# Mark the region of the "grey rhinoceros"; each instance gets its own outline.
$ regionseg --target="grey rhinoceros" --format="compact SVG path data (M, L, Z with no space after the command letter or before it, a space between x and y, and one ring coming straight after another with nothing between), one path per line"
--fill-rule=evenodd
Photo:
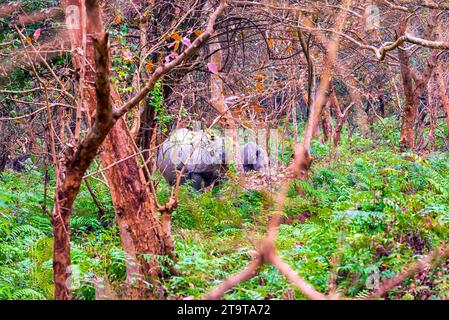
M245 144L240 150L243 167L245 172L252 171L261 171L265 170L266 160L266 155L265 150L256 143L252 141Z
M173 130L167 140L163 142L158 151L157 160L157 165L162 174L170 185L176 184L177 174L185 167L183 174L181 178L181 184L191 179L193 188L198 190L210 186L219 181L227 170L225 140L218 132L205 131L203 130L194 131L184 128ZM264 150L254 142L248 142L240 148L240 154L243 167L245 172L252 170L257 171L261 171L265 169L265 162L266 156Z
M157 159L157 165L162 174L169 184L173 186L176 182L177 174L185 167L184 173L181 179L182 184L188 179L192 179L192 186L198 190L202 188L204 183L204 187L208 187L218 181L226 170L225 159L224 139L215 134L211 134L202 130L194 131L184 128L173 130L170 136L159 148Z

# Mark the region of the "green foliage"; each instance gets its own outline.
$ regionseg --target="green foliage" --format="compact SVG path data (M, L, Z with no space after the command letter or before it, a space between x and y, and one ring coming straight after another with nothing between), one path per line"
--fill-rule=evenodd
M0 299L52 299L53 295L52 252L53 243L52 238L52 228L49 215L43 211L44 195L43 173L30 167L25 174L7 171L0 174ZM74 213L71 221L72 241L72 262L80 268L84 279L89 272L96 272L100 277L109 272L114 277L122 279L124 274L124 262L116 259L117 254L106 254L104 259L93 258L98 255L93 248L99 252L106 250L120 250L120 241L116 229L111 237L111 229L104 229L97 219L97 208L90 195L84 185L76 202ZM54 185L54 180L50 179L48 189L49 193L46 198L46 211L51 213ZM92 185L100 196L107 189L102 184L93 182ZM112 204L107 204L104 208L112 208ZM109 196L102 200L110 200Z
M173 118L173 116L169 114L163 103L164 100L162 88L162 83L159 79L156 83L153 90L150 93L150 98L149 107L152 107L154 110L156 115L155 118L161 127L162 131L166 132L168 128L168 125Z
M449 200L448 196L449 158L448 154L434 153L425 159L415 155L395 153L389 144L374 145L373 141L355 136L350 141L343 139L341 145L334 151L329 144L314 143L312 153L316 160L309 180L292 182L284 212L287 217L292 218L293 223L281 226L277 242L278 249L282 257L302 276L322 292L327 292L331 275L336 279L337 289L340 293L361 300L371 292L370 277L377 274L380 281L391 277L407 265L447 239L448 229ZM209 228L221 221L231 221L226 216L238 217L233 199L237 198L244 199L248 191L236 190L233 196L219 197L226 189L226 185L214 200L209 194L182 194L181 207L175 218L175 222L180 238L176 245L179 262L176 266L182 276L173 277L166 285L173 296L178 298L187 296L200 297L220 281L241 270L251 258L247 254L251 249L253 240L242 238L242 233L256 235L255 224L260 232L262 227L256 217L228 232L223 228ZM300 292L290 286L284 277L274 267L266 266L260 275L240 285L224 297L230 299L253 299L282 298L288 290L293 290L295 298L304 298ZM440 286L433 286L432 298L443 298L448 294L448 281L438 280L435 272L428 275L429 281L437 281ZM254 213L265 220L264 212L270 199L259 197L261 208ZM389 297L406 299L420 296L402 291L398 292L392 291ZM429 290L427 286L422 285L417 290ZM220 216L218 222L212 219ZM302 191L298 196L297 189Z
M264 201L264 197L260 192L254 191L242 191L227 181L222 187L202 193L194 190L188 186L183 186L180 191L178 208L173 214L173 224L182 228L194 229L209 232L218 232L230 229L240 228L245 224L253 222L261 211Z
M281 225L277 242L278 253L300 275L322 292L328 292L332 277L339 293L358 299L366 298L371 291L370 280L375 274L381 281L392 276L439 244L447 240L449 233L449 154L436 152L424 157L409 153L399 154L382 128L374 126L373 136L366 140L355 133L350 140L343 133L340 146L335 148L329 143L314 142L312 150L314 161L309 180L291 182L284 210L286 224ZM152 256L163 263L163 270L169 274L169 266L175 267L179 273L160 280L170 299L189 297L199 298L223 280L244 268L250 259L254 245L264 233L273 203L272 195L263 191L245 190L239 186L235 169L231 165L226 182L205 192L194 191L188 184L180 187L179 206L173 213L173 230L175 242L176 265L165 256ZM30 165L25 173L3 172L0 177L0 299L52 299L52 228L48 214L43 211L44 198L43 173ZM107 213L100 222L97 217L99 211L85 185L81 188L71 221L72 241L72 285L75 299L95 299L96 280L104 279L119 293L126 279L126 256L121 248L120 233L116 224L109 191L103 183L91 179L92 187ZM300 299L306 298L273 266L264 266L259 274L227 293L226 299L281 299L287 295ZM418 277L407 278L401 287L390 292L389 299L441 299L449 294L449 266L442 264ZM159 173L155 173L153 178L158 181L158 201L164 204L169 198L171 189ZM51 213L55 174L51 171L45 206ZM286 162L291 143L287 141L284 156ZM392 120L384 119L388 127L396 125Z

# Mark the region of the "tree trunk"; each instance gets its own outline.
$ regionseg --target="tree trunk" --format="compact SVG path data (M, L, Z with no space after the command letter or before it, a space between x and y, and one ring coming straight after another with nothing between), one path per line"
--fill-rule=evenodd
M164 244L162 230L153 199L147 187L145 178L136 158L134 145L125 123L121 118L108 135L102 146L102 151L99 156L103 167L107 167L115 163L113 166L104 172L109 186L121 236L123 249L127 257L127 283L135 287L130 296L141 299L150 297L143 281L152 282L151 278L157 278L159 274L158 263L153 256L148 262L143 255L164 255ZM119 159L128 159L118 163Z
M345 113L341 110L341 106L335 94L333 81L332 83L331 81L329 88L329 99L330 105L335 115L336 119L336 126L333 135L333 143L335 147L337 147L341 138L341 132L346 119L346 113Z
M324 137L324 141L329 141L332 137L334 133L334 128L330 111L330 102L329 99L323 108L322 113L322 125Z
M363 101L362 100L360 95L358 91L350 85L348 87L351 98L354 104L354 108L356 112L356 121L359 128L362 133L363 136L366 137L370 134L370 130L368 116L364 109Z
M136 153L132 139L128 134L128 130L123 119L119 119L112 128L104 141L100 158L102 165L106 167L122 159L128 159L113 166L105 172L116 212L124 250L128 256L127 273L127 279L133 287L131 298L147 298L151 296L146 284L141 279L151 283L151 278L157 277L159 272L158 263L154 256L144 256L164 254L162 238L162 231L153 200L148 192L142 171L133 155ZM74 200L79 190L80 183L88 164L81 171L76 168L68 168L64 171L68 174L60 180L66 182L58 188L59 208L55 207L53 222L55 241L55 252L54 263L56 299L69 299L70 295L68 283L70 274L70 236L69 227L71 208ZM90 68L86 68L84 91L84 107L88 111L90 123L93 124L97 115L97 101L96 88L91 85L97 78L95 71ZM89 18L87 26L86 58L88 65L94 65L94 46L92 40L97 32L97 28ZM81 46L82 33L73 31L72 47L76 48ZM79 1L67 1L65 5L81 5ZM96 15L96 20L101 19L100 12L89 12L90 15ZM74 57L75 68L81 69L83 65L77 65L77 61L82 60ZM93 159L97 153L89 155ZM118 93L114 92L116 101Z
M56 299L70 299L70 290L68 282L70 278L70 231L69 226L73 203L78 193L84 174L94 160L100 147L104 143L103 162L114 166L108 168L109 183L116 210L125 250L137 260L138 276L151 283L153 278L159 275L157 256L165 251L161 225L157 215L154 200L147 189L144 177L135 157L135 146L125 122L121 117L129 111L148 95L160 78L197 52L199 46L206 41L214 31L215 22L226 6L226 2L221 2L208 21L206 29L184 53L169 63L159 66L148 80L144 88L120 108L113 111L112 104L112 95L109 75L110 67L108 36L104 31L99 0L86 0L87 32L90 36L85 46L86 50L83 55L90 66L95 65L96 72L86 67L85 79L87 84L82 92L86 94L82 100L89 114L91 125L86 135L74 150L68 149L57 175L57 184L53 217L54 247L53 261ZM75 69L83 66L77 53L81 45L82 33L79 29L70 33ZM143 280L136 283L136 297L146 298L151 296ZM81 0L66 0L61 3L65 10L69 4L80 8ZM95 88L90 84L95 78ZM75 14L72 18L80 19Z
M434 95L437 95L437 90L433 84L429 90L428 100L429 116L430 114L429 123L429 130L427 138L427 145L429 149L429 151L434 151L435 149L435 143L436 141L435 136L435 132L437 124L437 118L436 105L436 100L434 99Z
M240 151L238 137L238 129L239 125L237 120L232 111L226 107L224 93L223 82L219 75L211 73L210 84L210 104L217 113L222 116L224 123L227 147L226 153L227 159L234 162L236 168L239 172L243 172L242 160L240 158ZM209 63L214 64L219 72L222 68L222 62L223 58L221 45L219 41L209 43L209 50L210 54ZM204 10L210 10L213 4L208 0L204 5Z
M95 82L97 103L95 119L89 132L75 150L68 148L64 154L58 168L56 168L57 178L54 209L53 210L52 220L54 241L53 264L55 291L55 299L71 299L70 289L71 262L70 255L70 219L72 212L72 207L80 188L84 174L94 159L98 149L104 140L108 131L112 128L114 121L112 115L112 104L110 98L109 73L109 55L108 38L107 34L101 33L95 35L95 64L97 72L97 77ZM89 3L98 9L97 3L94 1ZM55 152L53 148L52 153L55 158ZM50 126L49 130L53 130Z
M142 113L140 118L141 120L139 136L139 145L142 150L142 155L145 162L147 162L150 160L151 152L152 139L155 138L156 124L157 124L156 119L156 114L155 109L150 107L146 107ZM153 166L149 166L150 170ZM149 177L146 178L149 179Z
M436 65L436 75L437 85L439 89L438 92L445 114L445 116L447 124L448 132L448 137L449 135L449 93L447 90L447 86L443 76L442 70L440 65Z
M110 191L121 236L122 246L127 258L127 281L130 291L127 295L133 299L145 299L153 296L148 289L144 281L151 283L152 279L159 277L159 264L154 256L164 255L163 236L162 230L153 199L148 189L143 172L137 160L138 154L133 139L125 121L121 117L108 134L101 148L99 158L103 168L111 167L104 172ZM87 102L86 107L90 119L94 119L96 101L94 92L96 90L86 83L84 96ZM87 27L88 33L88 42L86 48L86 56L89 64L92 59L92 46L90 40L94 31L88 23ZM121 101L120 96L116 90L112 89L112 99L118 105ZM94 79L95 75L90 68L86 68L86 81Z
M415 136L414 127L418 111L419 99L426 89L436 64L437 56L437 50L432 51L428 61L428 64L424 70L421 77L415 77L415 84L414 86L410 63L410 59L406 51L400 48L399 47L398 54L401 74L405 97L405 105L402 111L402 123L400 137L400 147L401 151L412 150L415 148ZM437 17L436 13L433 11L429 18L425 33L428 37L432 34L438 36L439 30L435 28ZM399 26L399 33L404 34L407 26L405 19Z
M9 154L8 150L8 146L6 143L6 137L3 137L2 133L4 133L3 129L4 125L3 122L0 121L0 173L3 172L6 166L8 158L8 154Z

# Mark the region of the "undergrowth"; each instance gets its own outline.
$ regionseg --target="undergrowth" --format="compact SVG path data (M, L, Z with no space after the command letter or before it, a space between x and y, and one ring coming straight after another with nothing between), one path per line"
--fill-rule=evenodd
M314 142L312 152L314 160L309 180L291 182L284 212L286 223L281 225L277 242L280 255L302 276L324 294L333 289L344 295L358 299L367 296L375 284L390 277L446 240L449 234L449 153L436 152L421 156L409 153L400 153L394 142L398 139L381 126L376 124L372 137L363 138L356 133L349 139L344 131L340 146L334 149L330 143ZM199 298L220 282L245 267L258 240L263 235L274 201L268 192L241 189L236 182L236 178L231 172L228 181L204 193L197 192L187 185L181 187L179 205L173 215L173 227L177 259L175 266L177 273L160 281L169 299ZM52 230L49 214L52 208L54 181L50 178L44 198L43 171L30 166L22 173L7 171L0 174L0 299L53 299L52 268ZM120 237L107 187L96 180L89 180L107 215L99 219L98 209L84 184L76 202L71 224L72 238L72 287L75 299L94 299L98 279L104 279L117 291L123 286L126 274L125 257L120 244ZM304 298L273 266L264 266L258 275L227 293L226 299L279 299ZM407 280L385 298L404 299L443 299L449 294L447 264L443 261L433 269ZM157 175L160 203L169 197L170 187ZM282 157L288 160L292 145L287 144ZM389 128L398 124L392 119L384 119ZM436 145L443 146L445 142L439 139Z

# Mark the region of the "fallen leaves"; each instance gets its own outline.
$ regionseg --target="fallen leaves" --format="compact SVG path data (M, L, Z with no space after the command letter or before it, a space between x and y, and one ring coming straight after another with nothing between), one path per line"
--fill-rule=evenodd
M251 171L242 173L242 186L247 189L256 190L265 190L268 186L275 187L279 187L283 183L288 180L288 175L286 171L286 167L278 167L280 168L273 169L269 172L261 172Z
M194 34L198 37L205 32L203 31L205 30L198 29L194 31Z

